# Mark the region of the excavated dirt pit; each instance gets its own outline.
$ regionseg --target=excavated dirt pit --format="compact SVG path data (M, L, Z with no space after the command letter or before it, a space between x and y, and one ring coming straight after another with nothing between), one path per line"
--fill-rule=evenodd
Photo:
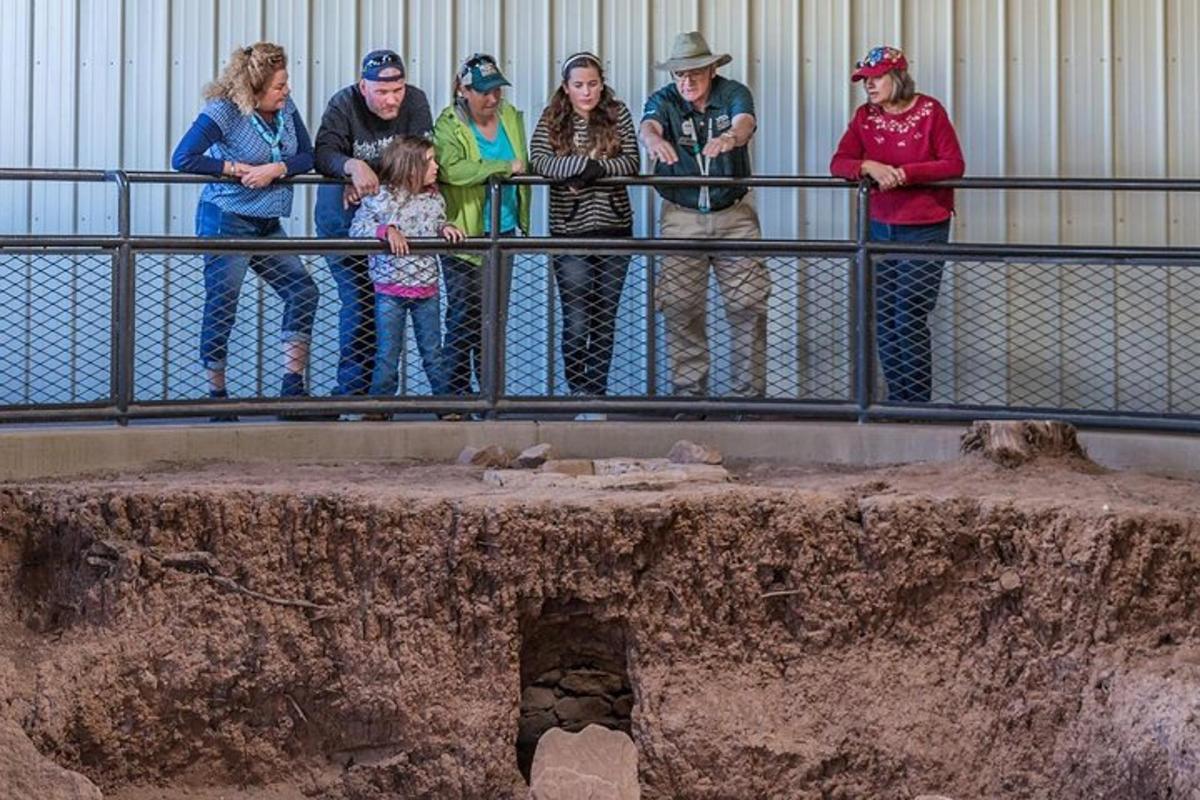
M482 468L394 463L168 466L144 472L0 486L0 722L18 726L47 758L85 775L115 800L162 798L522 798L529 740L548 725L575 726L590 718L632 732L645 798L910 798L927 792L955 798L1189 798L1200 796L1200 645L1197 608L1200 496L1197 483L1106 471L1069 460L1007 468L966 458L954 463L863 470L732 463L733 483L654 489L503 488L483 482Z

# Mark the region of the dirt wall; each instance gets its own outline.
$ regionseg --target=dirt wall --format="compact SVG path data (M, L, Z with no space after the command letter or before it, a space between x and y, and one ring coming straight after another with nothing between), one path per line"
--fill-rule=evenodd
M523 797L515 750L522 683L521 634L547 607L571 609L623 634L644 792L647 798L909 798L926 791L962 798L1178 798L1200 790L1194 716L1200 671L1196 634L1197 535L1189 485L1144 479L1133 497L1109 476L1026 467L1019 482L1000 468L971 465L797 475L744 471L737 485L662 492L513 492L484 488L471 468L362 465L254 474L232 468L173 469L144 479L117 477L0 488L0 622L9 633L0 647L0 714L20 724L42 751L111 792L137 784L252 785L290 781L312 797Z

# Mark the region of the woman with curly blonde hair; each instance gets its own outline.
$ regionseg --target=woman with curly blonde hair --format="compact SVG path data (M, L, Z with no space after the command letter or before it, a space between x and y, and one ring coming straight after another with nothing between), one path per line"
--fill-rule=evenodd
M293 188L279 179L312 169L313 151L308 132L290 96L286 55L282 47L266 41L235 50L220 77L203 89L207 103L176 149L171 162L176 170L227 178L204 186L197 210L196 231L199 237L284 237L280 219L291 214ZM284 304L282 330L284 365L280 395L287 397L307 395L304 378L318 296L316 285L296 255L230 254L205 256L205 302L199 357L208 374L210 397L228 397L225 379L228 340L234 324L238 297L247 268L252 269L272 287Z

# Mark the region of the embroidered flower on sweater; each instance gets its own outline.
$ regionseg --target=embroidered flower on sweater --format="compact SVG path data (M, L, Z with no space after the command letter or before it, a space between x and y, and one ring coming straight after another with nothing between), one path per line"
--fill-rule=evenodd
M935 109L935 103L928 98L923 98L908 112L901 116L888 115L876 106L869 106L867 112L866 125L878 131L901 136L907 135L919 126L921 122L933 114Z

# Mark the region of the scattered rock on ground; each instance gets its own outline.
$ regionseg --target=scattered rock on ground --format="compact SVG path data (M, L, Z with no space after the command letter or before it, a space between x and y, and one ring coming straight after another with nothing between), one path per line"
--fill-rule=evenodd
M0 721L0 782L5 800L102 800L101 791L84 776L60 767L40 754L21 728L10 722Z
M636 747L628 735L592 724L575 735L559 729L549 730L539 741L532 767L529 800L640 800L641 795L638 780Z
M553 448L551 444L547 443L542 443L527 448L519 454L515 462L516 467L524 469L535 469L541 466L548 460L553 458Z
M1041 457L1086 459L1086 454L1077 440L1075 427L1066 423L1054 421L976 421L961 439L960 450L964 455L974 454L1007 467L1016 467Z
M542 464L540 468L541 472L548 472L574 476L593 475L595 470L592 460L588 459L551 459Z
M464 465L480 466L490 468L505 468L509 466L512 460L511 454L500 445L491 444L480 448L470 446L464 447L458 458L457 463Z
M669 462L680 464L707 464L714 465L722 463L723 457L719 450L710 446L696 443L686 440L680 440L673 445L668 455Z

